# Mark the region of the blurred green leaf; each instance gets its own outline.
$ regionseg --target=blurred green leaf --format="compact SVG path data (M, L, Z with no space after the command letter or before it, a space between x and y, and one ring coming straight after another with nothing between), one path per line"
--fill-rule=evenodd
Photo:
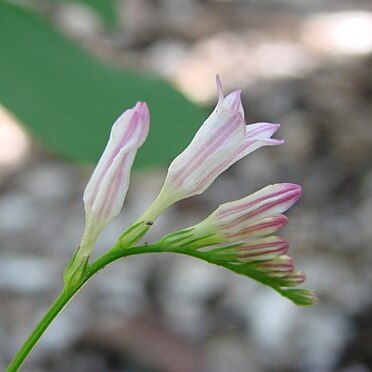
M149 138L139 152L136 164L140 166L166 163L185 146L201 123L203 112L165 82L152 76L117 69L87 54L72 42L64 38L36 15L0 0L0 102L10 109L21 121L27 125L35 136L56 152L73 159L93 161L97 160L106 143L112 123L123 110L132 106L139 100L145 101L149 104L151 115L151 126Z

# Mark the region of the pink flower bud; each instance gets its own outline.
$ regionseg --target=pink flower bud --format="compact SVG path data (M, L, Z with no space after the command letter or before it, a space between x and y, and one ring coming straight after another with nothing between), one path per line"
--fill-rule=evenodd
M302 284L305 280L307 276L303 273L299 271L293 271L286 276L277 280L277 284L281 286L282 287L295 287Z
M173 202L190 196L199 194L206 190L215 179L219 175L242 157L263 146L281 144L283 141L270 138L279 128L279 124L261 123L246 125L244 119L244 113L240 96L240 91L233 92L226 97L223 96L222 86L219 77L217 77L217 84L219 96L217 106L198 131L190 144L181 154L174 159L169 168L163 191L171 198Z
M220 206L206 219L194 227L192 234L198 236L214 234L216 243L225 242L236 242L245 240L249 238L265 236L271 234L285 226L288 221L287 217L281 214L291 207L298 199L301 193L301 187L295 184L283 183L268 186L242 199L236 201L225 203Z
M256 269L264 274L269 277L276 278L285 277L294 270L294 259L287 255L282 255L278 257L271 260L256 264Z
M289 243L285 239L275 236L271 236L266 238L249 241L237 247L237 257L240 261L247 262L263 261L272 260L278 257L287 253L289 247Z
M100 231L114 218L118 215L122 207L128 188L131 168L138 148L142 145L146 138L149 130L149 112L146 103L142 102L138 102L133 108L126 111L117 119L112 128L109 141L86 187L83 198L86 214L86 226L83 237L82 244L95 241Z
M282 214L278 214L258 221L257 222L246 225L242 222L238 223L235 227L236 228L226 231L225 230L226 240L230 241L234 241L241 240L248 238L259 237L269 235L281 229L288 223L288 218Z

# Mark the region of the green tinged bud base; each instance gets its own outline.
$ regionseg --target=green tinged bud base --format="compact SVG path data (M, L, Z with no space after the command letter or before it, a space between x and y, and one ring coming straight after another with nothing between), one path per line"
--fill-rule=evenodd
M65 270L63 275L64 283L64 287L66 291L74 291L78 288L84 283L88 276L88 266L89 256L80 256L80 246L73 256Z

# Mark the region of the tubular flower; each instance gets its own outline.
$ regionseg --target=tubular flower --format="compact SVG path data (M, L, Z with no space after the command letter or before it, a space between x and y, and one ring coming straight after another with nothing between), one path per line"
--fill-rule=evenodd
M237 90L224 97L221 82L217 76L218 100L217 106L198 131L189 146L179 155L174 159L169 168L166 180L162 191L174 202L181 199L199 194L206 190L219 175L237 161L260 147L282 144L283 140L272 139L271 136L279 129L279 124L263 123L257 123L249 125L245 124L244 112L241 100L241 91Z
M130 172L137 150L143 143L148 135L149 127L149 112L146 103L142 102L138 102L133 108L126 111L117 119L112 128L108 143L86 187L83 198L86 215L86 224L81 244L81 249L92 246L101 230L114 218L118 215L123 205L129 184Z
M239 261L247 262L264 261L277 259L278 257L286 254L289 247L289 243L285 239L275 236L271 236L267 238L249 241L241 245L237 248L236 255Z
M271 234L285 226L288 221L287 217L281 214L287 210L299 199L301 192L301 187L295 184L283 183L279 184L270 185L242 199L235 201L226 203L220 206L206 219L194 227L193 234L198 236L209 235L209 239L214 239L214 243L231 242L236 242L245 240L249 238L265 236Z

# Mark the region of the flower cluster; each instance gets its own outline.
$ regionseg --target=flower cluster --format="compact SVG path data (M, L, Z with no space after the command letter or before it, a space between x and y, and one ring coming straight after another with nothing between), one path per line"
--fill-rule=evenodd
M280 124L260 123L246 125L240 91L235 91L224 97L221 81L217 76L218 101L215 109L203 124L188 147L171 163L163 186L157 198L142 215L120 235L115 245L93 262L90 261L91 252L100 233L121 211L128 188L131 168L138 149L144 143L149 131L150 116L146 103L140 102L122 114L113 125L108 143L86 187L83 198L86 215L85 227L79 247L64 271L64 286L60 294L9 365L7 371L18 371L20 367L47 327L85 283L107 265L121 258L136 254L158 252L175 252L197 257L211 263L222 266L232 271L252 278L272 288L298 305L313 305L317 300L315 293L310 290L296 287L304 282L306 276L295 269L294 261L288 254L289 242L274 234L288 223L288 218L282 214L298 200L302 187L289 183L270 185L242 199L221 205L205 220L194 226L165 236L155 243L138 244L160 214L172 204L182 199L204 192L219 175L241 158L261 147L282 144L282 140L271 138Z
M242 199L221 205L206 219L195 226L167 235L156 243L160 250L186 253L225 267L231 270L251 277L271 287L298 304L309 305L317 301L314 292L304 289L293 289L305 280L305 275L295 269L293 260L288 254L289 242L273 234L288 223L287 217L282 214L297 201L301 193L301 186L288 183L282 183L268 186ZM135 249L135 245L164 210L177 201L204 192L219 175L241 158L261 147L283 144L282 140L270 138L278 130L280 124L260 123L246 125L240 90L235 91L224 97L221 81L217 76L218 101L214 110L201 127L188 147L174 159L170 166L161 192L145 213L121 235L116 249ZM130 170L137 150L143 143L147 135L149 127L149 114L146 104L139 102L135 107L125 112L114 124L109 142L85 190L84 199L86 214L86 227L77 257L88 257L100 231L118 214L123 204L128 187Z
M270 185L242 199L221 205L208 217L200 223L185 230L167 235L162 239L163 243L172 245L175 249L200 251L205 257L225 265L232 265L231 269L238 271L244 270L246 274L259 280L264 278L267 284L285 291L289 288L297 286L303 283L305 279L305 274L295 270L294 261L288 254L289 245L288 241L273 234L285 226L289 219L282 213L289 209L299 198L301 193L301 187L294 184L283 183ZM306 289L301 299L302 303L306 304L315 300L314 294ZM296 292L297 297L301 296Z

